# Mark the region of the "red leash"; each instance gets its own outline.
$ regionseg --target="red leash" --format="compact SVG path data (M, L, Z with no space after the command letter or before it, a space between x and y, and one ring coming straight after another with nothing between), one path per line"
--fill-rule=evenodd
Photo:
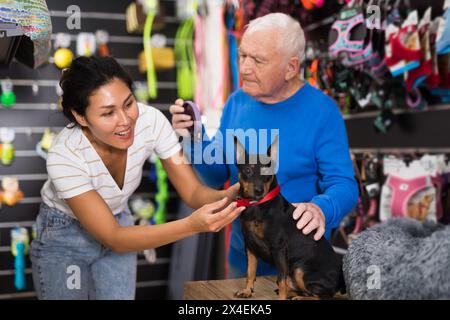
M262 199L258 201L254 201L247 199L241 198L236 200L237 202L237 206L240 207L244 206L246 207L259 205L260 204L271 200L280 194L280 185L277 185L277 186L265 195Z

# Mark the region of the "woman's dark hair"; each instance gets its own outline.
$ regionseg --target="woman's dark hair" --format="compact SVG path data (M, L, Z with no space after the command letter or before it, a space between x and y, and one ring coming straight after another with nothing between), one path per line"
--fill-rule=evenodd
M75 111L80 115L84 116L89 103L89 99L93 92L111 81L115 78L122 80L132 91L132 81L130 77L127 73L113 57L86 57L82 56L73 60L70 67L64 70L59 84L63 92L62 99L62 103L63 113L70 122L77 123L71 111Z

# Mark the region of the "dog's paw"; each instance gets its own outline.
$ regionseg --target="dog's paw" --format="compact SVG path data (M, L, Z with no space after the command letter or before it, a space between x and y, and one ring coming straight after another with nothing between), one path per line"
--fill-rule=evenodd
M245 288L240 290L235 293L235 297L242 298L250 298L252 295L253 294L253 290Z

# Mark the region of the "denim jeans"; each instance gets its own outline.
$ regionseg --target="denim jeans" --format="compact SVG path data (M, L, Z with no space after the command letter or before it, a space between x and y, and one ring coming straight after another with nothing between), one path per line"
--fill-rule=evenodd
M30 257L32 262L33 281L39 299L125 299L129 300L135 297L137 259L136 253L130 253L118 254L105 247L95 239L80 225L79 221L58 210L42 203L37 220L37 237L31 243ZM130 214L125 211L115 216L118 223L123 226L133 226L133 220Z

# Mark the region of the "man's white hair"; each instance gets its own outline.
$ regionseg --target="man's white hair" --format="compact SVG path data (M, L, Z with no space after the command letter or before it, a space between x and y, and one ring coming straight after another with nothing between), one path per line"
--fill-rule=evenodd
M286 54L298 57L301 64L303 60L305 51L305 38L303 30L300 25L300 23L288 15L281 13L271 13L250 21L244 33L249 34L260 31L273 30L279 30L281 38L277 39L278 43L278 49Z

